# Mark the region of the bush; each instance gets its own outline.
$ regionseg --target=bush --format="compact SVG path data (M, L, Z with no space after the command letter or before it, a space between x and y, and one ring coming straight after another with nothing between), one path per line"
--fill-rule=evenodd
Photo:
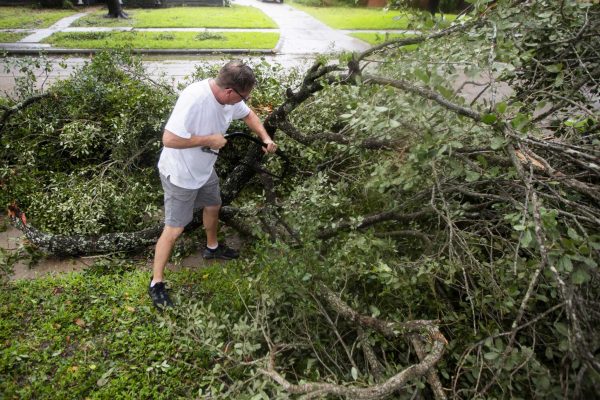
M45 8L59 8L70 9L74 8L73 4L71 0L40 0L40 5Z

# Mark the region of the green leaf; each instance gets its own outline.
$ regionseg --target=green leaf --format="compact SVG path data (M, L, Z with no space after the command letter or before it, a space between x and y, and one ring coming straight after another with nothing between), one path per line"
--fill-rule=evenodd
M357 380L358 376L358 370L354 367L352 367L351 372L351 374L354 380Z
M568 228L568 229L567 233L570 238L574 240L579 240L580 238L576 231L572 228Z
M558 332L559 333L564 336L568 336L568 328L566 324L561 322L556 322L554 325L556 329Z
M520 242L521 242L521 245L525 247L529 247L533 241L533 235L532 235L530 230L526 230L523 235Z
M499 357L500 354L497 352L489 352L484 354L484 358L488 360L493 360Z
M562 71L563 67L564 66L560 63L556 64L549 65L545 67L548 72L555 73Z
M500 114L504 113L506 111L507 107L507 103L505 102L501 102L496 105L496 111Z
M428 84L430 80L430 75L425 71L418 69L415 72L416 77L426 84Z
M569 272L573 271L573 266L570 257L565 255L560 258L558 262L558 267L560 271Z
M579 285L590 281L591 277L590 276L585 269L581 268L577 268L573 274L571 275L571 279L574 284Z
M391 128L396 128L400 126L401 124L397 120L391 119L390 118L389 124Z
M498 137L493 137L491 141L490 146L493 150L497 150L501 148L505 145L506 142L504 138Z
M528 125L530 121L529 117L525 114L521 113L518 113L511 121L511 123L512 127L518 130L522 129L527 125Z
M497 120L497 116L494 114L488 113L490 114L487 114L483 115L482 120L483 123L490 125L494 124Z
M480 177L481 175L478 173L477 172L468 170L467 172L466 170L466 181L468 182L472 182L477 181Z
M379 309L376 306L370 305L369 308L370 311L372 316L375 318L376 318L381 314Z

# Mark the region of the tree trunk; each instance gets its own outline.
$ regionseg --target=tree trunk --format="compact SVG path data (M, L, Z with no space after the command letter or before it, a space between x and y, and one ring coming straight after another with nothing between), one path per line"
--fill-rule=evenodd
M121 0L107 0L108 12L109 13L105 16L108 18L123 18L127 19L128 15L122 10Z

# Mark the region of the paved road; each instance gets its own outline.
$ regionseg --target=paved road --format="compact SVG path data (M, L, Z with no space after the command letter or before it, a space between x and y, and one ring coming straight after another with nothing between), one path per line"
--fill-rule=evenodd
M198 65L208 63L223 65L226 59L239 58L247 60L251 65L253 61L259 62L263 58L272 63L277 63L287 68L295 67L304 72L313 62L317 55L268 55L260 57L252 57L236 55L204 55L191 57L181 57L177 59L167 59L163 58L145 59L143 64L147 72L147 76L153 79L164 77L172 81L173 88L195 71ZM34 71L38 79L38 88L43 84L47 87L56 81L67 77L91 58L86 57L50 57L51 62L54 66L51 72L47 73L41 68ZM0 96L13 94L15 78L22 75L16 67L7 71L0 63ZM64 63L66 68L59 67L59 63ZM5 58L1 63L7 63Z

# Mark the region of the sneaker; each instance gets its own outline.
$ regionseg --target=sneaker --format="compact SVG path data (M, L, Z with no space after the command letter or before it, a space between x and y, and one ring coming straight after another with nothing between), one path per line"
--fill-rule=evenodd
M204 259L216 259L229 260L234 259L239 257L239 253L233 249L230 248L224 244L220 244L216 249L212 250L207 247L204 249L203 256Z
M158 282L152 287L149 286L148 291L154 305L159 311L167 307L172 307L173 304L167 293L164 282Z

